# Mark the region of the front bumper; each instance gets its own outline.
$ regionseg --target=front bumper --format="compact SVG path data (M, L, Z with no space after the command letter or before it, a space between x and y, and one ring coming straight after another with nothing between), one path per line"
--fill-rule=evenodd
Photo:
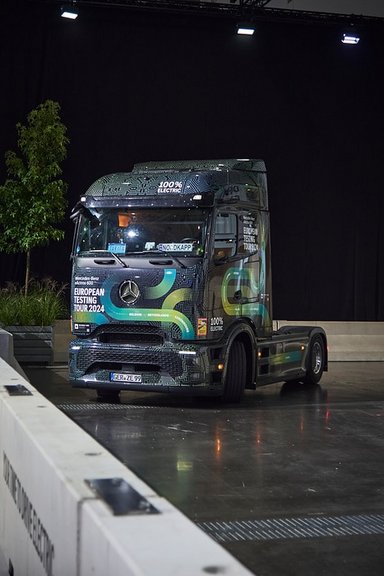
M217 361L210 361L209 347L199 344L171 343L167 342L160 346L143 346L128 344L107 344L84 339L78 339L71 342L69 352L69 379L71 384L76 387L110 390L139 390L173 392L183 392L193 394L220 394L222 390L222 381L221 374L217 368ZM131 374L138 375L142 382L111 381L111 373Z

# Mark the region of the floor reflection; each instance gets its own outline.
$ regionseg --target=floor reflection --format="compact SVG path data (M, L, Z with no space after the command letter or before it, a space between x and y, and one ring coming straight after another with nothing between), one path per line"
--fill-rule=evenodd
M71 389L66 380L66 371L28 370L32 383L154 489L195 521L231 522L281 518L353 515L371 512L384 512L382 419L384 415L384 363L333 363L319 385L310 387L295 383L276 384L246 392L240 404L225 405L217 399L200 400L177 396L137 392L123 392L118 404L99 403L93 391ZM327 560L328 574L377 573L379 543L377 534L375 542L356 537L331 540L334 554L329 554L329 540L310 542L300 538L296 544L237 542L226 545L240 560L257 573L274 576L282 574L283 558L293 562L291 574L298 576L323 573L318 555L321 549ZM369 565L370 571L359 572L359 566L365 568ZM370 554L364 554L368 544Z

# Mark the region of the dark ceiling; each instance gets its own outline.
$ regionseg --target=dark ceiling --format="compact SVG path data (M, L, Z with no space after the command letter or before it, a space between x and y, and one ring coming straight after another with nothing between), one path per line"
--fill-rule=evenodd
M77 0L66 3L77 6L80 11L82 7L97 7L105 9L121 8L162 12L172 12L195 15L207 15L219 17L230 17L239 19L304 21L306 22L321 21L325 23L348 22L354 23L364 21L380 24L384 23L384 2L377 0L358 0L338 3L338 8L334 7L335 3L324 0L310 1L304 0L185 0ZM64 0L29 0L33 2L62 5Z

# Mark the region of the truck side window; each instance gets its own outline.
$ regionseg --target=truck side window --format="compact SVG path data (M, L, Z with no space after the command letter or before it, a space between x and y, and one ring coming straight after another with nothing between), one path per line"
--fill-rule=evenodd
M237 241L236 242L237 234L237 219L235 214L225 213L218 213L216 218L214 240L214 254L216 258L223 258L232 256L236 253Z

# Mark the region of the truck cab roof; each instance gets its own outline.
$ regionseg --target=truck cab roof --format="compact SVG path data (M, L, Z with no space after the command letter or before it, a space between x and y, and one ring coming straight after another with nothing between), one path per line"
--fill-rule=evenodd
M211 206L224 203L243 203L250 204L264 210L268 209L268 203L265 164L263 160L247 159L229 159L225 160L208 160L136 163L132 171L109 174L100 178L87 190L85 201L87 206L116 205L117 199L121 205L148 205L152 207L177 206Z
M218 171L218 172L234 170L244 171L265 172L266 170L264 161L255 159L223 159L219 160L195 160L151 162L138 163L134 165L132 172L136 173L159 172L182 172L186 171L193 172L197 172Z

